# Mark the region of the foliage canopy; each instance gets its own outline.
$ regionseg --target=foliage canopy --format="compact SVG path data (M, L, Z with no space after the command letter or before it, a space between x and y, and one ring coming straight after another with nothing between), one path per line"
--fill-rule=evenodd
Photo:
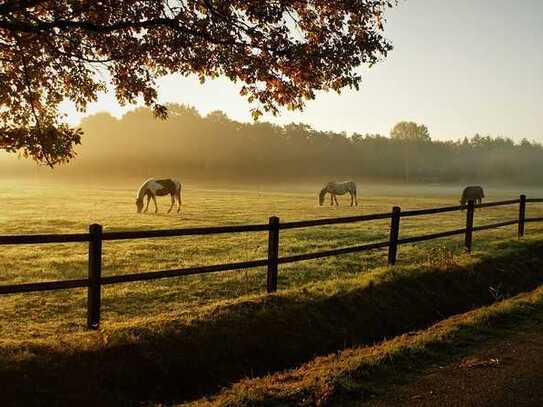
M411 142L413 143L418 142L430 142L431 140L428 129L425 125L412 122L403 121L398 123L397 123L391 131L391 138L396 141Z
M160 117L165 117L168 110L157 102L156 79L167 74L197 75L203 80L223 75L234 81L244 82L240 93L254 103L253 116L258 117L265 111L276 113L280 106L302 110L305 100L314 98L317 90L340 90L345 87L358 88L361 78L354 69L361 64L373 64L388 53L392 46L382 35L382 21L385 10L394 5L395 0L350 0L346 1L306 0L257 1L253 0L91 0L4 0L0 5L0 149L19 152L52 166L74 157L74 145L80 142L81 132L64 124L58 110L59 104L66 99L73 101L78 109L84 110L110 82L120 103L132 103L140 99Z

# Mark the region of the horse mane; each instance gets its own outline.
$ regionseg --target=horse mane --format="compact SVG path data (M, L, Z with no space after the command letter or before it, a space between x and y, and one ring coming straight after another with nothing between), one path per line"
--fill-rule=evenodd
M139 187L137 195L137 200L143 200L144 194L145 193L144 190L146 185L151 181L152 181L152 178L148 178L150 179L145 180L141 186Z

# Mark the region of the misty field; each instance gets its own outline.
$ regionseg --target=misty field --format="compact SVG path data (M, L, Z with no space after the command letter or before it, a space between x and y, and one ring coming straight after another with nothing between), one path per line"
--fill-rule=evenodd
M182 214L164 214L169 205L169 197L158 199L160 214L135 214L135 192L139 183L129 183L108 188L84 185L41 185L2 180L1 191L0 234L61 233L86 232L90 223L100 223L108 231L267 223L269 216L275 215L286 221L387 212L396 204L406 209L456 205L462 187L449 186L359 185L359 206L351 209L348 196L340 197L340 208L330 207L328 197L325 206L319 207L316 199L319 185L303 184L256 185L233 187L188 184L184 186ZM203 306L265 292L266 269L246 270L107 286L103 288L102 324L129 324L134 321L180 311L195 316ZM150 239L116 242L104 242L103 275L141 272L266 258L268 233L243 233L231 235ZM73 289L61 291L0 296L0 340L36 339L85 331L86 313L86 289ZM87 244L70 244L0 246L0 285L67 279L85 278L87 274ZM389 231L389 220L281 231L280 252L281 256L387 240ZM376 251L284 265L279 268L279 289L302 289L307 285L325 280L334 281L386 265L386 252ZM399 247L398 265L445 261L449 256L462 256L462 237ZM464 227L465 213L454 212L445 214L402 219L400 237ZM516 226L474 234L474 256L494 251L496 242L516 238ZM491 208L475 211L475 225L517 218L518 206ZM517 198L521 192L531 197L543 197L543 189L486 188L487 201ZM543 227L528 223L526 232L529 239L543 236ZM529 204L527 216L543 216L543 205Z

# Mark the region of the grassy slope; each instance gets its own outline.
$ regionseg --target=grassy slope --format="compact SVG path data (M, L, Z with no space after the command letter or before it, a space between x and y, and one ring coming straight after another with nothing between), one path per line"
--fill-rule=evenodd
M39 396L39 403L79 403L85 400L105 404L153 400L185 400L191 397L213 393L221 386L248 376L257 376L297 366L315 357L353 346L368 344L428 326L443 318L494 302L496 298L530 290L543 282L543 243L536 241L517 243L510 241L497 246L494 254L477 259L434 259L433 263L384 269L351 278L336 279L283 291L273 296L257 295L201 307L198 314L181 308L174 312L140 320L108 325L99 333L63 335L55 339L5 340L0 351L0 382L5 383L4 402L23 400L30 405ZM490 286L498 290L492 294Z
M407 383L419 373L436 364L443 364L458 356L469 354L489 345L493 341L532 329L540 331L543 324L543 287L534 291L442 321L426 330L405 334L373 346L353 348L336 354L318 358L296 369L256 379L241 381L212 399L203 399L190 403L190 407L233 406L306 406L359 405L376 396L385 396L392 386Z
M389 211L392 206L399 204L405 209L448 205L457 201L458 187L371 186L361 183L360 207L353 209L343 205L340 209L316 206L316 185L253 186L249 188L225 189L206 189L187 185L184 192L183 211L181 215L135 215L134 210L134 190L138 185L105 188L77 186L36 186L2 182L0 194L4 210L0 215L0 234L23 233L82 232L93 222L102 223L107 230L161 228L229 224L266 223L269 215L279 215L283 221ZM103 295L103 323L105 327L137 325L149 318L165 316L182 309L194 318L217 305L261 294L265 285L265 269L250 270L105 287ZM104 245L104 271L106 275L253 259L265 257L267 237L265 233L160 239L109 243ZM57 292L0 296L0 346L11 341L39 340L45 343L61 340L65 334L88 335L84 330L86 291L82 289ZM4 284L86 277L87 245L61 245L2 247L0 251L0 284ZM287 265L280 267L279 289L301 289L309 284L352 278L386 264L385 255L381 251L336 257ZM281 254L286 255L387 239L388 225L386 221L287 231L281 234ZM461 253L461 238L401 247L399 265L445 259L451 252ZM402 220L402 237L464 226L463 214L456 213L422 218ZM510 227L502 230L479 233L475 236L475 257L502 250L494 244L497 239L508 239L514 236L514 228ZM482 210L476 214L478 224L516 218L516 207ZM522 190L492 190L487 191L489 200L516 197ZM541 236L541 225L530 225L527 232L532 238ZM543 205L530 205L529 216L542 216ZM159 201L162 211L167 207L167 198ZM527 191L532 195L543 196L536 191Z

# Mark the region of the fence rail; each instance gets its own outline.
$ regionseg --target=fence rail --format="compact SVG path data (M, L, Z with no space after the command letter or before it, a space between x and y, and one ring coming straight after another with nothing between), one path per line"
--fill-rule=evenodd
M9 245L32 244L61 243L84 242L88 242L91 236L87 233L85 234L47 234L25 235L0 236L0 245Z
M543 222L543 217L526 218L526 203L543 203L543 199L528 199L523 195L518 199L479 204L469 201L467 206L453 206L427 209L402 211L400 207L394 207L390 213L384 213L336 218L286 222L282 223L278 217L271 217L268 224L263 224L140 231L121 231L103 232L101 225L90 225L88 233L70 234L51 234L0 236L0 245L67 243L85 242L89 244L88 278L84 279L53 281L0 286L0 294L24 293L87 287L88 291L87 308L87 326L91 329L98 329L100 322L101 296L101 286L105 285L209 273L239 270L267 266L267 292L272 293L277 290L278 265L345 254L388 248L388 265L396 264L398 246L458 235L464 235L464 244L467 252L471 252L474 232L514 225L518 226L517 234L520 239L525 234L525 223ZM233 233L268 232L268 255L267 259L175 269L108 276L102 277L101 273L102 251L102 241L154 238ZM280 230L340 224L390 219L390 237L387 241L281 257L279 253ZM450 212L466 210L466 228L403 238L399 238L401 218ZM518 204L518 219L478 226L474 226L475 209L512 205Z

